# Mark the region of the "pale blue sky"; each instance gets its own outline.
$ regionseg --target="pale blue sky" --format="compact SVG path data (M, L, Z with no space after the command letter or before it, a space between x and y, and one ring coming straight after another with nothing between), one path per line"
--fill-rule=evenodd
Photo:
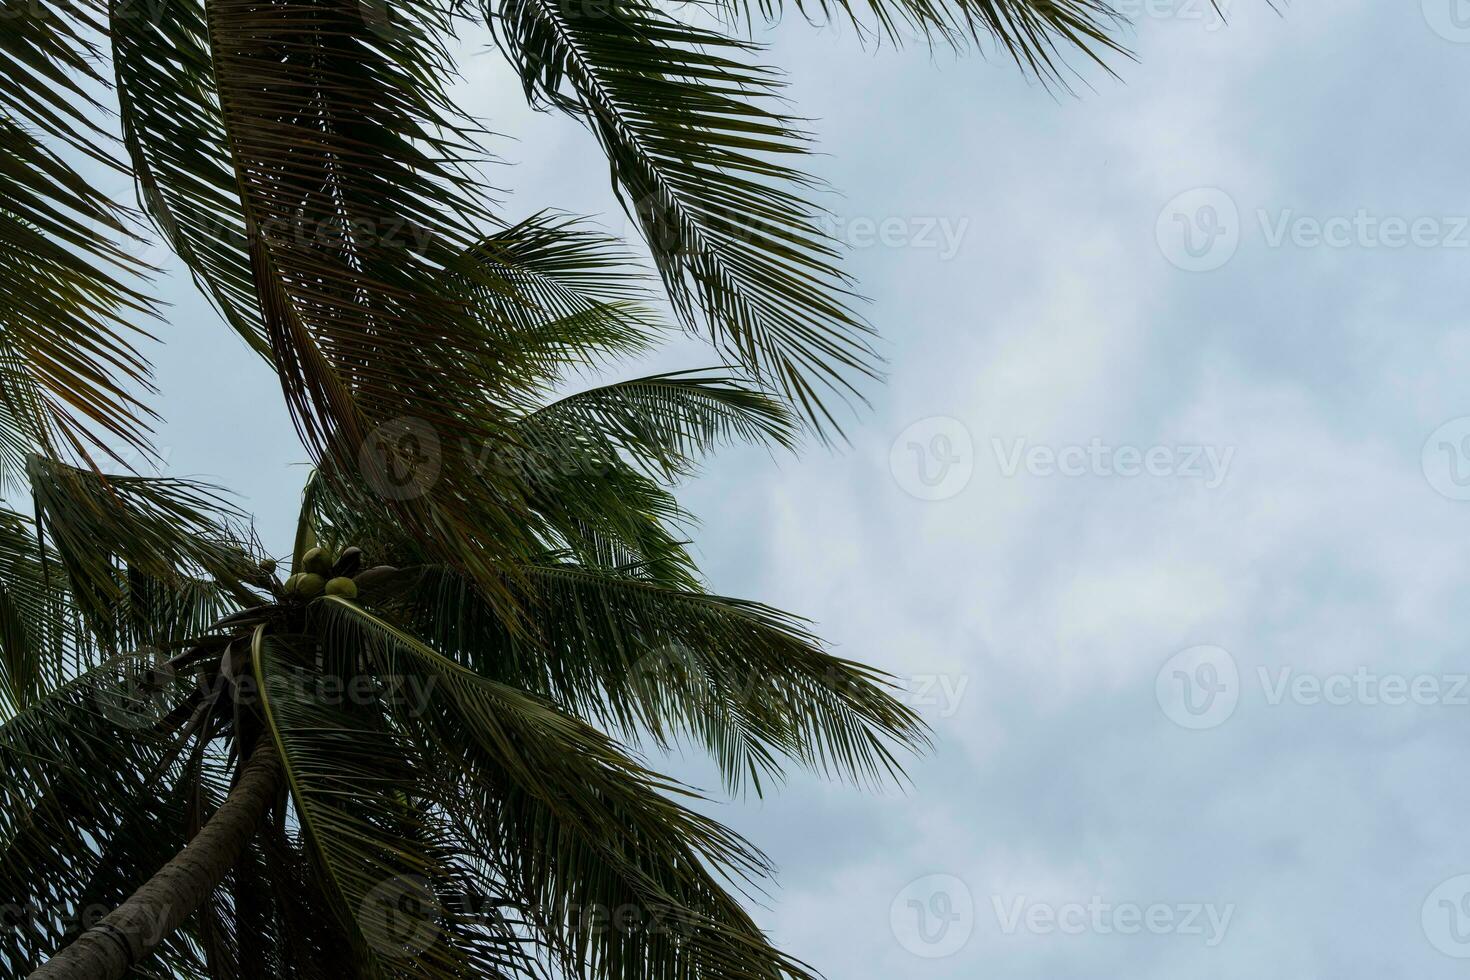
M1118 60L1121 82L1091 70L1077 98L1049 94L1001 61L889 48L863 53L848 30L814 31L795 17L771 35L795 104L822 137L817 169L843 192L832 202L890 358L891 377L841 453L772 460L758 450L725 452L682 495L705 523L696 543L713 587L810 615L841 652L905 675L938 733L938 752L913 766L909 793L878 798L796 776L782 794L717 809L772 853L783 874L762 918L785 946L837 980L1361 978L1464 976L1470 945L1470 836L1466 829L1470 691L1456 689L1470 662L1461 616L1470 597L1469 512L1455 463L1470 471L1470 332L1465 296L1470 250L1466 120L1470 111L1470 4L1457 0L1295 2L1277 16L1263 0L1234 0L1226 28L1197 0L1135 0L1137 65ZM303 460L272 378L176 276L165 348L155 353L171 473L207 476L241 493L274 548L287 550ZM518 87L480 43L470 45L465 103L500 132L510 217L553 205L621 224L596 144L573 123L526 112ZM711 359L698 344L677 344L658 364L700 367ZM717 785L694 759L678 772Z

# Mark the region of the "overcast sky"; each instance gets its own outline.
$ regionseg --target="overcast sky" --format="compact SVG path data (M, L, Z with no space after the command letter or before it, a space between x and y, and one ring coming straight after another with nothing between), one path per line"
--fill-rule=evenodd
M1076 98L1047 93L998 57L958 59L918 48L861 51L850 30L813 30L796 16L772 33L772 61L789 69L793 103L822 137L817 170L843 192L830 202L885 341L891 375L842 452L773 460L760 451L726 451L681 496L705 522L696 542L713 588L807 614L841 653L895 671L937 731L938 751L913 765L910 790L878 797L799 776L766 801L734 801L716 811L767 849L783 871L762 918L784 946L838 980L1005 978L1443 978L1464 976L1470 954L1469 693L1465 615L1470 583L1470 335L1465 318L1470 229L1465 120L1470 117L1470 4L1462 0L1299 0L1277 16L1263 0L1234 0L1227 27L1199 0L1125 0L1139 63L1116 61L1121 81L1090 71ZM207 476L239 492L277 551L288 551L303 462L274 379L177 276L165 289L175 306L156 360L171 473ZM571 122L526 112L517 86L478 38L461 92L498 133L508 217L557 206L621 225L596 143ZM661 355L658 366L705 366L709 352L691 343ZM693 759L674 763L681 776L717 787L708 769Z

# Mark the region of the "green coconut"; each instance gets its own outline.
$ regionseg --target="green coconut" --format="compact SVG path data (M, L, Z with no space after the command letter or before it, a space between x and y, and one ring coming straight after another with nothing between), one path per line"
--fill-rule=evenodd
M324 576L330 573L332 565L332 559L324 549L319 547L313 547L304 553L302 557L302 566L306 572Z
M323 590L325 582L323 576L315 573L303 573L297 583L296 593L302 597L309 598L319 595Z
M285 592L294 594L297 590L301 579L304 573L296 573L289 576L284 583Z
M325 593L330 596L336 596L347 599L356 599L358 592L357 586L351 578L340 576L330 579L325 586Z

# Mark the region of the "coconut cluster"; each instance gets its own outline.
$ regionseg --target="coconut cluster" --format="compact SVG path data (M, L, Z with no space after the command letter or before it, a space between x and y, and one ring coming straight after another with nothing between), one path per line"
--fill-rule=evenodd
M354 600L358 594L358 587L354 579L362 565L362 551L355 547L346 548L335 560L326 550L320 547L313 547L302 556L301 566L303 570L292 575L286 580L285 591L290 595L303 599L310 599L323 594Z

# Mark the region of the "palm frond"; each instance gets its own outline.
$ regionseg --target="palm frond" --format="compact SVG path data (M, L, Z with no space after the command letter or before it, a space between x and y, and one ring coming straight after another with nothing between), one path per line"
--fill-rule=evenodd
M148 6L150 16L142 16L138 2L112 0L109 16L112 56L124 141L138 186L140 199L156 227L230 325L258 352L271 357L251 270L246 226L219 105L202 0L180 0Z
M169 720L168 708L187 686L150 687L132 658L114 658L37 700L0 726L0 902L19 919L0 932L0 962L23 976L67 942L78 929L122 901L186 843L180 782L185 732ZM187 936L171 937L160 950L157 968L187 976L198 975Z
M108 134L93 118L106 110L95 96L95 87L103 81L97 67L100 60L99 40L106 32L105 18L95 3L81 2L55 6L19 5L7 10L6 30L0 33L0 116L43 140L54 140L106 167L119 166L108 150Z
M352 946L340 928L334 927L331 907L311 866L309 856L299 834L288 835L281 825L269 828L258 838L217 894L220 900L217 913L223 940L216 949L216 963L211 966L211 980L251 980L258 977L288 977L297 980L330 980L343 975L344 964L352 961Z
M509 686L496 683L459 666L408 635L348 602L322 599L325 628L339 636L338 644L366 651L382 673L433 678L429 700L416 711L397 710L401 723L418 733L442 760L440 798L453 816L464 822L485 863L497 868L572 972L602 980L750 978L813 980L808 968L775 949L724 885L724 880L754 882L771 873L767 859L739 836L678 802L691 792L648 771L596 730Z
M927 730L916 714L893 696L891 680L881 672L827 653L801 620L755 602L672 589L606 570L566 566L536 567L528 576L540 600L537 636L544 649L539 658L554 697L591 716L650 733L662 743L688 736L708 750L733 790L747 784L759 794L764 776L780 777L783 757L831 776L876 785L903 777L896 751L927 746ZM529 649L515 661L530 664Z
M523 524L535 544L534 555L568 552L584 563L622 570L671 585L694 587L698 577L685 545L690 520L669 491L627 464L614 446L594 432L564 432L555 438L526 431L513 447L478 457L479 468L515 485L524 502ZM325 544L335 551L349 545L358 546L382 562L401 565L443 564L394 522L382 519L362 481L317 473L309 483L302 515L302 540ZM466 587L483 597L484 589L473 576L461 575ZM525 593L511 581L504 584L517 598Z
M625 209L638 222L681 320L688 327L708 334L727 356L764 384L787 395L822 432L837 425L822 397L860 397L855 380L877 376L877 357L869 343L870 328L850 309L849 282L836 267L837 246L819 227L820 210L800 195L816 187L812 179L784 162L805 152L805 138L791 119L770 107L782 84L774 71L746 63L758 46L685 24L645 0L583 5L536 0L486 1L486 14L534 104L558 107L585 121L605 151Z
M506 442L508 423L524 385L526 361L514 348L499 344L476 312L470 286L488 279L472 258L493 218L469 169L476 156L441 86L451 70L443 46L445 10L432 0L391 5L392 26L376 24L357 0L206 0L210 45L224 123L250 239L251 267L277 369L297 427L318 461L333 460L335 473L364 472L382 509L424 543L494 588L496 562L528 549L513 488L475 470L463 448Z
M131 282L146 268L131 257L128 247L134 240L127 215L80 174L67 157L119 171L114 139L95 121L105 110L95 96L103 81L96 65L106 20L88 2L58 6L30 4L8 10L0 40L0 277L7 285L8 300L0 314L0 486L15 487L24 453L35 450L84 458L97 451L117 457L119 448L147 453L150 414L135 397L148 388L149 367L134 345L146 335L136 325L157 313Z
M760 794L766 779L782 777L785 759L829 775L875 786L903 778L898 753L927 747L928 730L916 714L893 695L893 680L880 672L825 652L800 620L760 604L653 582L633 572L553 563L527 568L526 630L513 636L470 583L447 569L426 568L402 584L395 598L382 600L385 613L399 619L460 662L493 679L548 698L571 713L634 738L650 735L662 747L689 742L709 752L733 792L747 787Z
M569 368L595 367L606 357L635 355L648 350L659 328L649 308L650 298L645 275L637 271L625 246L617 239L591 229L574 217L541 212L491 235L473 247L471 258L478 276L468 283L478 314L504 343L514 346L537 373L526 378L532 386L550 385Z
M421 815L426 762L373 703L361 698L345 705L317 695L319 674L309 670L317 650L305 651L280 638L266 636L263 627L256 631L252 654L261 711L282 760L303 840L336 922L350 941L356 975L377 977L514 976L511 968L525 961L519 941L468 912L438 901L436 888L460 895L470 890L455 851L439 829ZM331 674L346 683L361 677L361 652L319 647ZM414 894L422 895L421 918L404 935L392 917L404 913L395 902Z
M95 452L118 459L122 448L148 454L151 414L134 392L148 390L150 369L133 344L146 335L133 322L154 316L154 306L124 281L143 270L121 246L128 235L123 215L66 163L12 117L0 114L0 277L7 285L8 299L0 313L0 485L16 487L24 454L34 450L86 460Z
M130 641L163 645L198 632L229 608L254 605L261 600L251 588L265 585L258 554L238 526L244 517L213 488L185 480L128 476L104 476L36 456L29 461L30 486L40 530L53 546L79 609L109 646ZM162 635L142 636L154 630L164 630Z
M0 509L0 719L8 718L40 696L76 676L93 660L93 643L66 586L66 578L52 554L44 552L33 523L21 515Z
M610 453L590 451L595 447L560 442L553 452L544 444L527 457L525 469L529 501L535 512L545 550L542 560L564 553L576 561L678 588L698 588L698 570L686 546L693 519L678 504L672 494Z
M744 441L793 448L797 433L797 424L780 402L714 370L660 374L618 382L571 394L530 414L521 424L528 445L555 444L574 438L605 441L666 478L690 472L698 458L717 446Z
M1129 54L1114 34L1126 23L1124 15L1108 0L877 0L855 3L851 0L794 0L793 7L810 20L829 20L837 15L849 20L862 34L874 29L880 36L901 43L913 36L958 48L968 40L980 43L989 38L1026 72L1049 83L1066 84L1068 53L1077 53L1107 70L1109 56ZM748 24L756 13L768 22L780 18L784 0L722 0L721 6L730 17Z

